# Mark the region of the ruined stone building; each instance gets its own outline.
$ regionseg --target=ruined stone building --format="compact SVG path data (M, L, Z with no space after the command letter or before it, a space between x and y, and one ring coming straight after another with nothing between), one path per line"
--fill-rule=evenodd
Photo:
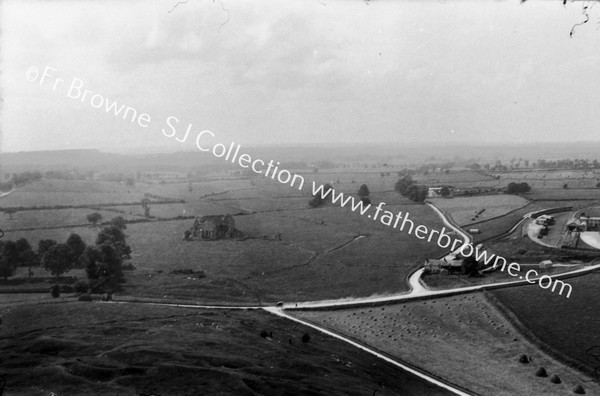
M192 230L192 236L204 239L210 239L212 240L237 237L240 233L236 230L233 216L228 214L226 215L213 215L198 217L195 218Z

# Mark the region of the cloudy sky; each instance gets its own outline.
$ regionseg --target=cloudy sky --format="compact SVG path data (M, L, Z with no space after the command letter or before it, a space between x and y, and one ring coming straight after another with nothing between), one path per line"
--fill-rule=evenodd
M578 27L570 38L572 25L583 20L582 2L540 1L470 1L300 0L278 1L206 0L170 1L6 1L2 2L0 43L2 96L0 119L2 152L73 148L96 148L113 151L178 150L194 149L194 142L180 143L161 134L168 116L177 116L179 134L191 123L193 133L209 128L219 141L250 145L269 144L374 142L379 143L462 142L485 143L584 140L599 141L600 77L600 7L590 9L590 23ZM151 121L146 128L91 106L89 98L83 101L67 97L73 78L80 79L98 101L115 101L150 115ZM27 72L33 66L41 73L29 82ZM42 84L39 79L45 67L54 68ZM52 89L57 78L65 80Z

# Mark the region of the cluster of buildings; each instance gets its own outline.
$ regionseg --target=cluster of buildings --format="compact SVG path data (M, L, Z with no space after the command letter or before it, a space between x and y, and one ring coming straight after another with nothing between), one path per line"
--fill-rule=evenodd
M567 231L574 232L600 231L600 217L595 217L585 216L585 214L581 214L578 218L574 218L567 223Z

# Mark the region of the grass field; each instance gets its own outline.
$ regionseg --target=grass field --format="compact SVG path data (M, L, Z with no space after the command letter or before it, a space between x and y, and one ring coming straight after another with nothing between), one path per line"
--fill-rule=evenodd
M18 211L10 216L4 213L0 213L0 220L5 231L10 230L29 228L37 228L67 226L73 226L77 225L88 224L87 215L96 212L102 215L102 221L108 221L114 217L121 216L127 220L143 218L144 217L136 214L131 214L127 211L129 207L125 207L117 212L110 210L114 207L110 207L104 210L83 208L63 209L40 210Z
M467 388L478 394L491 395L559 395L568 394L576 384L582 383L589 394L600 392L600 388L597 384L581 382L579 373L540 353L535 346L519 335L515 328L480 294L473 294L399 304L330 311L294 311L294 315L310 320L345 334L385 352L424 368L438 376ZM535 377L534 372L541 365L551 374L559 374L563 384L553 384L546 378ZM527 364L518 363L518 359L521 354L533 357L533 363Z
M600 274L592 273L587 275L569 280L573 288L572 296L568 299L537 287L520 287L493 291L493 295L517 316L522 323L539 339L561 353L585 366L591 371L600 364L596 358L586 353L587 349L593 346L600 345L600 315L600 301L598 297L598 284L600 280Z
M451 199L441 198L431 199L431 202L443 210L453 218L456 223L460 225L469 224L478 221L484 221L490 218L502 215L512 210L520 208L528 204L529 201L519 196L513 195L506 195L501 195L478 196L468 197L456 197Z
M288 394L319 395L371 395L375 391L380 395L415 394L442 395L446 392L341 341L322 335L296 323L259 311L218 311L165 307L136 304L62 303L32 305L0 306L3 322L0 332L1 369L7 380L5 393L21 395L76 394L101 395L165 394L172 395L211 394L259 395ZM273 334L271 338L260 338L261 329ZM304 333L310 334L310 341L304 344L301 340Z
M114 182L66 180L41 180L19 188L15 191L1 200L1 207L19 207L69 205L77 205L106 204L130 202L139 202L143 197L146 185L140 184L131 187Z

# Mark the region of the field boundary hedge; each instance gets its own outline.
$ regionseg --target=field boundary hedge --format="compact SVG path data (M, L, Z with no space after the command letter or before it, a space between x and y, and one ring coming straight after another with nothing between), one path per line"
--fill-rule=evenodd
M25 211L48 210L78 209L105 210L96 208L104 208L116 206L141 206L141 200L140 202L108 203L73 205L59 205L33 206L27 207L23 206L5 207L0 207L0 212L13 211L11 212ZM185 200L165 200L161 201L154 201L149 203L154 205L161 204L165 204L186 203Z
M569 367L577 370L593 378L596 376L593 368L575 359L570 357L551 346L537 337L530 328L526 326L516 314L495 296L487 291L483 290L484 297L495 307L499 310L503 317L513 325L523 337L527 339L549 356L561 362Z

